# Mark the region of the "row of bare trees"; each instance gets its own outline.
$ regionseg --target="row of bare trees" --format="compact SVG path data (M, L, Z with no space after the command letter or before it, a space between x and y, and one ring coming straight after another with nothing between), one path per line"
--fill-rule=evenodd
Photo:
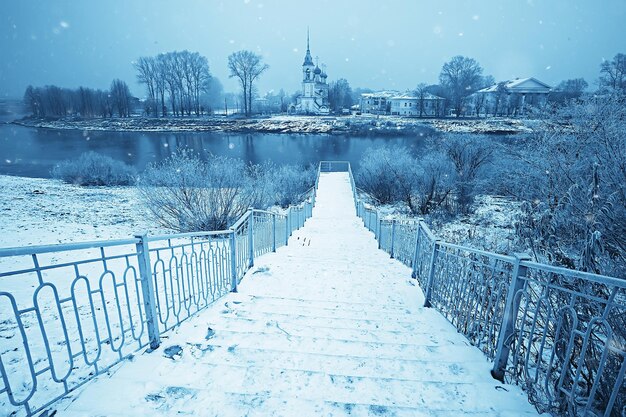
M164 117L170 113L175 116L182 116L199 115L205 110L201 104L201 95L210 88L209 84L211 77L207 58L196 52L190 52L186 50L163 53L153 57L140 57L134 64L137 71L138 81L146 86L148 97L145 108L146 112L156 117L160 115Z
M41 87L28 86L24 95L24 102L27 110L35 117L43 118L48 117L54 117L77 116L89 118L94 117L127 117L131 116L133 98L127 84L122 80L114 79L109 90L103 90L80 87L76 89L63 88L52 85Z

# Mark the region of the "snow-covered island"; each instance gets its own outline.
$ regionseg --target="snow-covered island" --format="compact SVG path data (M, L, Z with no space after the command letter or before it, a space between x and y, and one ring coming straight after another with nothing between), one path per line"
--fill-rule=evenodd
M459 133L506 134L526 133L531 132L534 122L529 120L505 118L469 119L423 119L386 116L357 115L336 117L330 116L310 116L281 115L277 116L248 118L207 117L201 118L154 118L140 117L118 118L59 118L53 119L23 118L12 123L28 127L67 130L97 131L184 132L204 132L253 133L320 134L363 135L410 135L427 131Z

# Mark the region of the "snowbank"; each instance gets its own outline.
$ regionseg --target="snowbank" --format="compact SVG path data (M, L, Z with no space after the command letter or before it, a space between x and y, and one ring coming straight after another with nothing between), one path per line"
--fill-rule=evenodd
M26 118L12 122L23 126L41 128L90 131L133 131L156 132L201 132L205 131L218 132L246 133L253 132L299 134L394 135L411 135L435 131L454 133L482 133L511 134L532 132L532 122L515 119L480 119L476 120L438 119L418 119L393 116L374 116L370 115L337 117L325 116L305 116L283 115L263 118L253 118L249 119L216 117L202 118L146 118L142 117L97 119L66 118L60 119L38 119Z
M133 187L83 187L66 184L58 180L40 179L6 176L0 176L0 231L0 247L49 244L132 237L136 233L144 231L151 233L164 232L149 221L146 210Z

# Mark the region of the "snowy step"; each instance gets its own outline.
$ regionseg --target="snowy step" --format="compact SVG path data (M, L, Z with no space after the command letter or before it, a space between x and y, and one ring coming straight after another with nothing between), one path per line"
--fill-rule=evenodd
M366 310L360 311L336 309L324 309L302 306L303 307L265 304L251 304L241 304L237 306L229 305L232 309L230 313L235 314L240 317L248 317L252 316L263 317L268 317L275 316L276 319L301 319L321 320L352 323L357 327L361 325L382 327L389 326L395 326L399 329L404 329L408 330L414 328L417 323L421 323L424 319L415 320L415 315L409 314L395 314L384 312L373 312Z
M349 319L359 319L388 321L409 322L414 323L419 316L418 314L412 314L410 310L400 307L390 309L383 306L379 308L366 305L343 305L339 303L301 302L285 300L286 299L263 299L259 297L254 297L249 302L228 303L227 308L232 308L236 310L255 311L266 313L288 314Z
M255 367L249 368L241 391L235 391L241 394L252 395L266 394L270 396L281 396L318 401L331 401L347 403L369 403L389 407L399 406L406 407L426 407L430 410L461 410L469 411L510 410L519 409L519 404L511 403L511 397L505 388L495 380L478 383L425 382L390 378L371 378L348 376L338 376L329 374Z
M371 356L359 357L333 353L323 353L295 352L287 350L247 347L239 345L219 345L211 344L212 350L206 345L189 346L187 350L203 364L218 365L227 365L247 368L252 367L264 367L282 370L305 371L315 373L329 373L336 376L398 379L428 382L436 381L440 382L467 383L483 381L490 376L490 366L485 360L475 361L465 361L461 364L454 362L441 362L433 361L433 354L428 355L422 359L379 358Z
M429 327L428 332L420 333L379 329L370 330L353 328L349 326L343 327L314 325L275 320L264 320L223 315L212 319L209 326L217 331L224 330L233 330L238 332L284 334L288 336L313 336L321 338L335 338L348 341L367 342L375 342L409 344L422 344L426 335L434 332L447 333L445 328L439 328Z
M314 416L323 416L378 417L383 416L404 417L457 417L461 416L468 417L486 417L485 411L474 412L459 410L435 411L423 406L415 407L384 406L379 404L351 403L332 401L314 401L297 398L258 394L252 397L248 395L230 393L225 395L223 401L224 405L215 416L231 417L237 414L230 414L231 405L240 406L244 404L251 404L249 408L245 409L245 413L239 414L250 417L281 416L289 417ZM490 410L488 417L528 417L537 415L535 411L526 412L518 411L502 411Z
M282 324L285 323L307 325L313 327L331 327L340 330L346 329L355 330L368 330L373 331L384 328L387 331L399 332L410 331L415 331L418 326L414 322L391 320L349 318L341 317L334 317L330 314L322 316L308 314L290 313L288 312L284 313L259 311L259 308L238 308L222 315L227 316L254 320L275 321Z
M369 359L432 360L444 363L457 363L461 358L464 362L473 361L487 363L483 355L469 346L467 341L460 338L442 338L436 339L427 335L422 338L419 343L413 344L370 342L365 342L342 339L340 334L332 338L325 338L317 336L300 336L280 334L245 332L218 329L215 334L209 341L197 340L188 343L251 349L255 348L309 354L329 354L351 356L356 358Z
M301 306L317 308L333 309L360 312L367 311L373 313L381 312L382 313L400 313L413 314L414 312L405 305L399 303L393 304L389 304L360 302L346 298L335 300L331 300L327 298L304 298L264 295L257 295L247 296L243 294L236 294L236 300L241 304L248 301L270 305L280 305L296 307Z

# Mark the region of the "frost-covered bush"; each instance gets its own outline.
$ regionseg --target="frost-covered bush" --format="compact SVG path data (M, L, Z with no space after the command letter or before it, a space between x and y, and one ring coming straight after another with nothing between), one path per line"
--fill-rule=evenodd
M262 209L280 202L295 203L314 181L314 172L290 166L277 167L269 163L256 165L246 164L240 159L215 156L210 156L205 160L192 153L184 151L174 155L162 162L149 167L141 177L138 183L140 192L151 214L161 226L181 232L196 231L225 230L251 207Z
M626 273L626 108L622 99L615 97L594 97L555 111L542 129L538 130L521 153L514 175L521 186L517 188L519 199L525 202L522 213L517 224L517 234L522 244L531 250L537 259L586 271L624 277Z
M458 211L462 213L468 213L484 175L485 168L490 161L493 151L493 147L484 136L468 135L450 135L444 139L444 145L445 153L449 160L453 165L456 172L454 188L455 190L455 201Z
M162 226L180 232L222 230L226 228L249 208L252 200L247 186L249 181L247 169L242 160L212 156L205 160L189 152L180 152L155 165L148 167L138 181L138 189L154 219Z
M77 160L68 160L60 163L53 168L52 173L53 178L60 179L68 183L84 186L105 186L132 185L135 181L136 172L134 168L122 162L94 152L88 152L83 154Z
M408 149L400 147L384 147L367 149L360 162L360 168L356 176L357 185L377 199L382 204L391 204L401 202L407 205L413 214L427 215L435 211L455 214L459 212L466 213L472 203L485 165L489 159L490 153L485 146L468 137L451 136L445 139L441 150L435 150L416 157L411 156Z
M379 147L377 148L368 148L364 153L360 161L356 179L357 186L376 198L382 205L401 201L409 202L418 178L421 173L415 159L406 147Z
M303 196L315 183L316 170L312 167L305 168L293 165L285 165L276 168L273 175L273 183L275 195L274 203L283 207L298 203L303 200Z
M445 213L450 213L454 212L454 188L456 180L456 172L453 164L445 154L441 152L430 152L420 159L418 163L421 169L421 174L417 177L410 205L411 211L415 214L426 215L434 212Z

